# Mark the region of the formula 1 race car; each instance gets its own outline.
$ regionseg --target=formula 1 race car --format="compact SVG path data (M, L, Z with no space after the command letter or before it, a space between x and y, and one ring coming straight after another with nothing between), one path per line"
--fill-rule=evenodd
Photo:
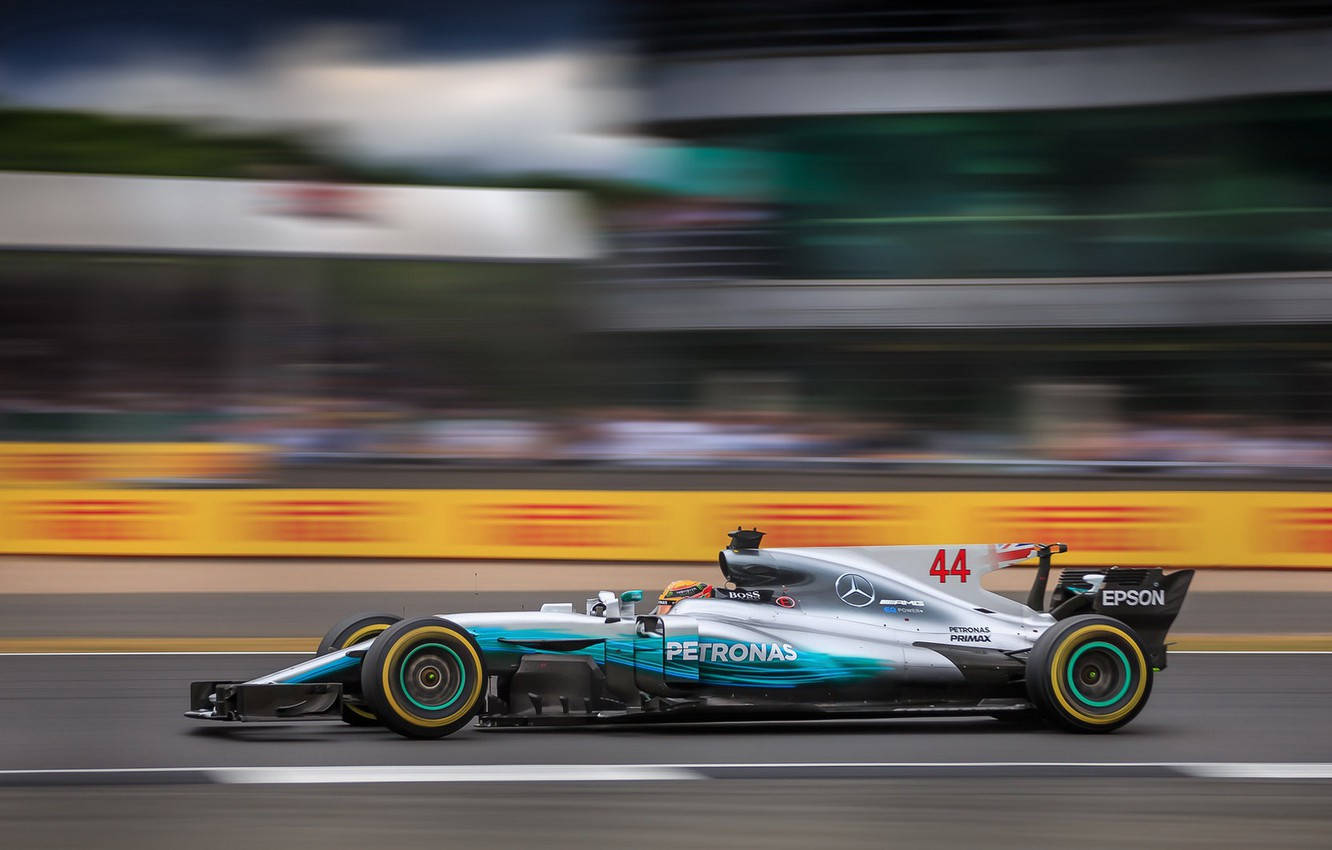
M228 721L339 719L355 725L379 724L408 737L437 739L477 719L485 727L627 722L945 715L986 715L1004 719L1039 719L1073 731L1104 732L1123 726L1144 709L1155 673L1166 666L1165 635L1180 609L1193 573L1155 568L1064 569L1044 606L1052 556L1068 549L1062 544L1007 544L759 549L762 531L736 530L718 560L727 585L642 615L634 612L642 592L600 593L578 614L571 603L547 603L538 611L441 615L405 620L389 615L355 615L331 628L313 659L245 682L195 682L188 717ZM981 588L981 575L1035 558L1039 565L1025 604Z

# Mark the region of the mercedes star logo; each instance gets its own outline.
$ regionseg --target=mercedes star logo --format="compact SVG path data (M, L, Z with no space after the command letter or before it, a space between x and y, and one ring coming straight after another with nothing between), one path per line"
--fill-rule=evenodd
M836 593L842 602L853 607L864 607L873 603L875 598L873 585L862 575L847 573L838 577L835 584Z

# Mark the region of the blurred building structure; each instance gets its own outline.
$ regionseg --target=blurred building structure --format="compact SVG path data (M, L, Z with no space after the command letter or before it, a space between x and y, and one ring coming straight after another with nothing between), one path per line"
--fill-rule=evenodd
M537 190L372 185L314 181L193 179L129 176L0 172L0 247L33 251L74 251L103 253L346 257L355 258L571 262L590 259L597 252L591 212L575 193Z
M1332 9L1321 3L1134 4L1077 2L1011 5L790 2L639 4L636 25L643 56L644 132L673 140L685 150L724 151L754 172L745 191L680 197L611 229L612 264L603 320L619 332L654 336L654 360L689 365L662 376L662 386L690 387L712 370L760 368L800 385L805 406L859 411L900 425L885 452L1175 460L1266 456L1326 462L1326 446L1332 373L1327 330L1332 317L1332 171L1323 152L1332 141ZM1057 426L1032 414L1052 408L1032 400L1053 385L1098 404L1064 407Z
M538 378L531 347L557 346L571 323L550 316L551 305L597 251L596 224L586 198L572 191L384 185L323 180L219 179L0 171L0 313L5 342L0 348L0 419L5 439L45 442L55 440L201 440L266 443L284 451L390 452L413 439L400 440L402 421L416 421L426 409L481 405L484 391L521 393Z

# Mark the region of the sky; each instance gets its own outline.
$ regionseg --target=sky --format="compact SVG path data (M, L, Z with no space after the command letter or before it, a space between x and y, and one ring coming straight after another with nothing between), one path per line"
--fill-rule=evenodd
M643 141L627 137L619 130L632 120L634 104L626 58L612 46L614 4L608 0L507 0L503 3L383 0L379 2L262 0L197 4L169 0L36 2L11 0L0 20L0 98L18 104L197 120L220 130L299 130L344 156L372 163L457 171L459 167L488 171L550 170L588 174L622 173Z
M206 3L177 0L65 0L59 3L10 0L0 21L1 62L23 70L39 71L114 60L136 49L169 47L223 61L252 51L293 32L328 22L395 29L400 47L419 56L489 55L536 51L595 39L607 33L612 22L609 7L598 0L505 0L501 3L410 0L328 0L296 2L289 0L228 0Z

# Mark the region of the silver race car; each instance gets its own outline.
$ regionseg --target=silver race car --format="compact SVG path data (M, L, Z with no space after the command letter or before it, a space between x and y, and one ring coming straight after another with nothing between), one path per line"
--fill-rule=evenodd
M228 722L340 719L355 725L379 724L410 738L442 738L476 719L487 727L630 722L988 714L1001 719L1040 720L1072 731L1105 732L1121 727L1144 709L1155 674L1166 666L1165 637L1185 598L1193 572L1150 569L1063 570L1045 605L1052 556L1068 549L1062 544L997 544L759 549L763 532L737 529L718 558L726 586L701 584L682 598L665 595L652 613L635 613L642 592L600 593L578 614L570 602L544 604L539 611L453 614L411 619L375 614L353 616L331 628L310 660L245 682L193 682L189 717ZM1035 558L1039 566L1025 603L983 589L981 575Z

